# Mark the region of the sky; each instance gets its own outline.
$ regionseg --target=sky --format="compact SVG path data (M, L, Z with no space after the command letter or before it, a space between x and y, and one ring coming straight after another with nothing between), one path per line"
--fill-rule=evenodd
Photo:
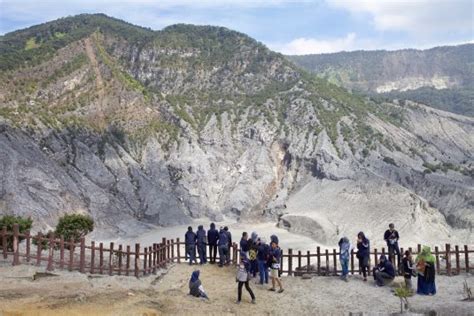
M103 13L137 25L159 30L169 25L180 23L223 26L245 33L263 43L273 50L286 54L305 54L360 50L415 48L421 49L444 45L453 45L463 43L474 43L474 0L268 0L94 0L0 0L0 34L53 20L59 18L84 13Z

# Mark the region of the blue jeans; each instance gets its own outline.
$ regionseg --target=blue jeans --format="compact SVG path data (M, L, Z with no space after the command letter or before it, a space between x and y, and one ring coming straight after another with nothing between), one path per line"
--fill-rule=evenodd
M192 265L192 263L194 260L197 264L196 256L196 252L195 254L196 249L195 245L186 245L186 257L189 258L189 264Z
M207 263L207 259L206 246L205 244L198 244L197 249L198 247L198 252L200 260L200 263L203 264Z
M342 277L346 277L348 275L349 271L349 258L342 259L341 257L340 261L342 269Z
M250 272L253 277L255 277L257 273L258 269L258 264L257 260L251 260L250 263Z
M229 254L229 249L227 245L221 245L218 247L219 251L220 263L219 263L221 266L227 263L228 262Z
M258 266L260 278L260 284L262 284L265 282L267 285L268 283L268 271L265 260L258 260Z

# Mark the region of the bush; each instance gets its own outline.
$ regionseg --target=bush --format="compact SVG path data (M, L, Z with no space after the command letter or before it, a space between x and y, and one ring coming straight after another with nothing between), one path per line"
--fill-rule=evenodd
M19 230L21 234L26 232L26 231L31 229L32 225L33 222L31 218L24 218L20 216L4 215L6 216L0 217L0 229L3 229L4 226L6 226L8 231L11 232L13 231L13 225L15 224L19 224ZM13 249L13 236L9 236L7 239L7 249L10 251L14 250ZM25 238L21 237L19 238L20 242ZM2 241L1 239L0 241L0 245L3 246Z
M391 164L395 166L398 166L393 158L389 157L384 157L383 160L386 163Z
M94 221L90 216L79 214L67 214L62 217L59 220L55 233L56 236L63 236L64 240L68 241L72 238L76 242L93 230L94 226Z

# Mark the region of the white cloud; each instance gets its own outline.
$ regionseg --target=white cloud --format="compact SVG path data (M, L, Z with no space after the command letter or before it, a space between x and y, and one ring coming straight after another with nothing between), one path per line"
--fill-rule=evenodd
M341 51L347 51L357 49L357 37L355 33L350 33L345 36L340 38L326 39L322 40L313 38L297 38L287 43L275 43L267 45L272 49L285 54L294 55L298 55L322 53L329 53Z
M435 34L439 32L462 31L469 31L473 32L473 0L362 0L358 1L340 0L325 0L332 7L346 10L357 16L369 15L376 29L382 31L408 31L415 35L420 35Z

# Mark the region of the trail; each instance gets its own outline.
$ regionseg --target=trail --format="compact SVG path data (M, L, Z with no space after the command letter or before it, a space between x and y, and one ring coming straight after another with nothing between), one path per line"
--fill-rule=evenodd
M84 41L85 45L85 50L96 76L96 83L97 91L99 95L99 99L101 104L104 97L105 92L104 89L104 85L98 62L95 55L94 50L92 46L91 40L87 37Z

